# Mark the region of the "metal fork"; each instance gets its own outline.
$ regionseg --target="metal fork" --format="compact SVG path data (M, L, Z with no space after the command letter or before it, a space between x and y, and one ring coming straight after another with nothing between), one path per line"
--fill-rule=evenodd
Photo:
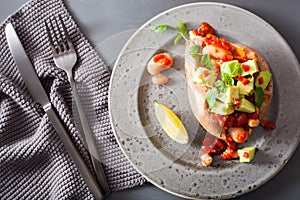
M75 65L77 61L77 55L73 44L70 38L69 34L60 14L58 17L45 21L46 28L53 55L54 62L57 67L65 71L71 86L81 125L83 132L84 138L86 142L87 148L89 150L93 166L99 183L101 188L104 193L104 197L110 195L110 191L101 162L96 157L97 153L96 147L88 121L85 115L83 107L80 98L78 94L73 76L72 70ZM56 29L53 28L55 24Z

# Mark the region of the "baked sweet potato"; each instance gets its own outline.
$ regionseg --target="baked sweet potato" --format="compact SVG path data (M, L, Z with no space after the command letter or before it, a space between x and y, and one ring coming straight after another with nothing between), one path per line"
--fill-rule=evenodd
M259 71L266 71L270 72L270 69L265 59L257 52L253 49L245 45L241 44L226 42L226 39L221 39L209 33L206 35L202 33L197 35L197 29L191 33L196 35L192 35L186 43L185 50L185 69L189 102L194 115L207 132L221 139L225 140L228 132L228 127L224 129L224 125L220 121L220 116L211 110L206 100L206 96L211 87L215 87L215 85L210 87L204 84L195 82L194 79L196 72L199 67L204 67L202 60L203 54L208 54L212 65L213 65L219 80L221 79L220 70L220 64L229 57L231 61L236 59L242 62L249 60L255 60L257 64ZM263 101L261 105L256 107L256 112L258 120L263 120L272 100L273 92L273 82L271 77L271 79L266 87L263 91ZM253 131L251 126L243 125L242 127L246 129L249 134ZM199 47L199 51L195 53L190 50L195 46ZM216 41L208 42L212 38ZM249 113L247 113L248 118L251 118ZM254 74L255 79L258 73ZM230 126L237 126L233 124ZM236 112L241 112L237 111L233 111Z

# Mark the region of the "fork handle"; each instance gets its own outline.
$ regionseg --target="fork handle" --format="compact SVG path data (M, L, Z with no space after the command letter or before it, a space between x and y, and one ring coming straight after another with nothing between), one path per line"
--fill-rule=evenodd
M104 199L104 197L100 188L96 180L88 167L81 156L81 155L65 129L58 117L57 113L54 110L51 104L49 102L49 105L45 107L44 108L45 111L55 129L59 136L68 153L75 164L82 177L93 195L95 199L100 200Z
M109 186L104 172L102 164L99 159L97 159L98 152L97 151L96 145L94 141L90 127L84 111L80 97L78 94L74 80L71 73L68 73L68 77L72 90L75 101L76 107L78 112L79 118L82 128L87 147L90 153L92 163L98 180L101 188L104 193L105 196L109 196L110 192Z

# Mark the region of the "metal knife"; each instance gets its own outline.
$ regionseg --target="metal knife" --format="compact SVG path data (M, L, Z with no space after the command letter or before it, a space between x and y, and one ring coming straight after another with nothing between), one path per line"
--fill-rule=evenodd
M88 187L96 199L103 199L104 197L103 192L100 187L99 184L94 177L86 164L82 158L78 150L74 144L60 120L50 101L48 96L45 91L25 51L12 24L8 23L5 28L5 32L9 48L19 71L24 81L26 86L32 97L35 101L42 105L43 109L49 118L65 147L68 153L74 162L79 171Z

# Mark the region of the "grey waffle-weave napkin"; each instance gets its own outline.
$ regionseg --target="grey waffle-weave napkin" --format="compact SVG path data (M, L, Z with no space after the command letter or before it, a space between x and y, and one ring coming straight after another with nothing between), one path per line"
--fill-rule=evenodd
M0 26L0 199L93 199L93 198L47 117L39 104L35 103L28 92L11 56L4 33L4 28L7 22L12 22L37 73L53 105L58 112L63 123L87 163L91 167L89 155L84 145L80 139L80 135L75 125L74 115L72 107L72 98L71 89L65 73L54 65L43 21L55 15L60 14L64 20L78 54L78 61L74 71L76 81L84 99L87 97L88 105L86 106L93 130L109 184L112 191L124 189L143 184L145 180L141 175L137 173L124 156L118 146L113 135L109 120L107 100L110 73L108 69L79 29L61 0L31 0L12 15Z

